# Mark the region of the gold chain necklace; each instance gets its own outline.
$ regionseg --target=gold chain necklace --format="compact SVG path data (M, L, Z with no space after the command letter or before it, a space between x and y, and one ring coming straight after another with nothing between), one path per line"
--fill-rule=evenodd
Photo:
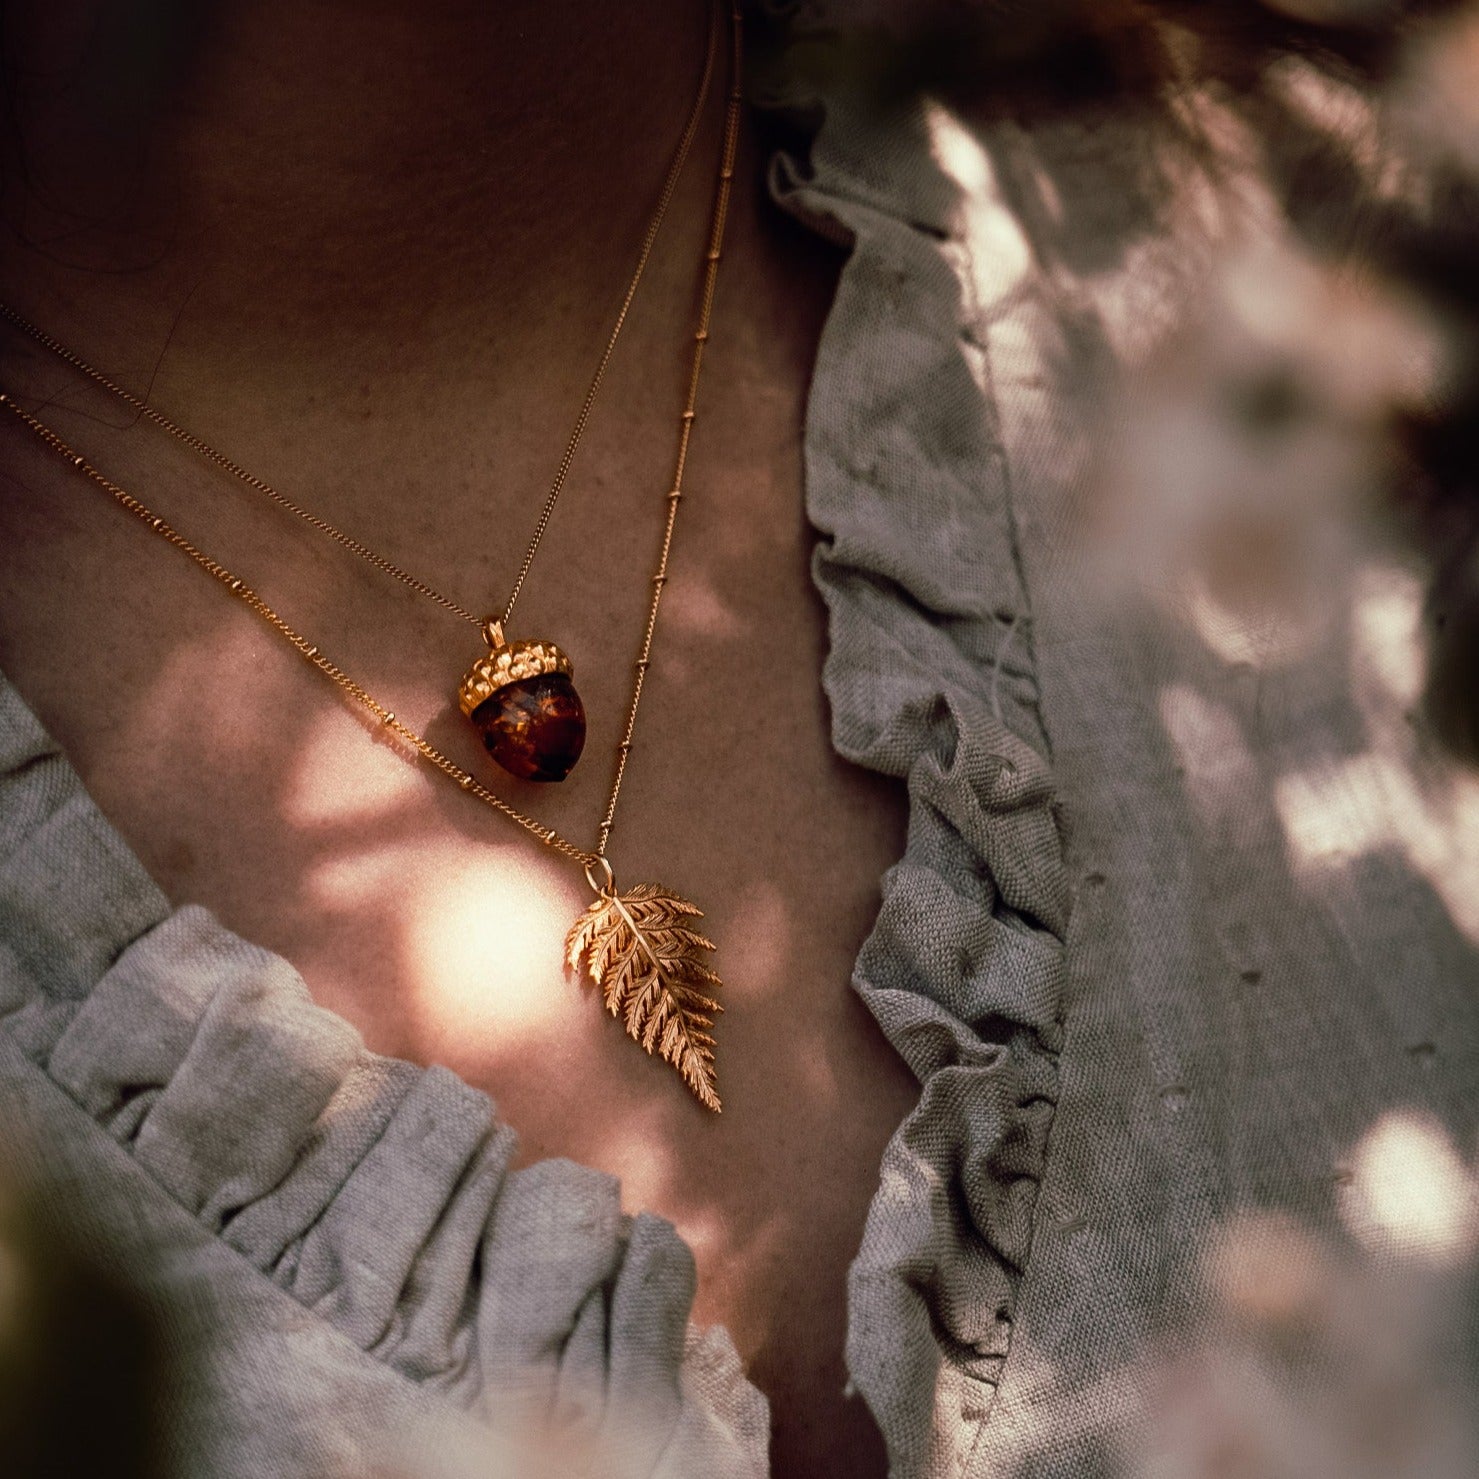
M594 851L582 848L499 797L404 722L279 615L257 591L91 463L51 428L0 389L0 403L39 439L163 539L182 552L261 619L310 664L469 795L519 825L552 850L580 864L596 898L571 927L566 938L566 965L583 971L632 1039L673 1066L703 1105L719 1112L712 1019L722 1009L711 993L723 983L702 961L716 946L690 926L703 911L662 884L639 884L619 893L606 853L650 656L683 484L731 194L741 112L742 21L737 0L730 0L730 88L688 382L664 527L625 726L618 746L614 776ZM201 443L196 448L262 490L267 488ZM72 358L71 362L116 390L104 377ZM44 344L50 338L18 321ZM446 602L428 587L423 593Z
M505 631L563 487L701 122L717 58L720 27L719 9L712 7L701 79L615 320L582 403L509 594L498 614L481 617L253 474L98 369L9 306L0 302L0 318L129 406L135 412L303 522L481 632L489 650L464 675L457 691L458 706L472 723L495 762L520 779L544 782L565 780L582 754L586 730L585 709L573 682L574 665L560 646L545 640L507 641Z

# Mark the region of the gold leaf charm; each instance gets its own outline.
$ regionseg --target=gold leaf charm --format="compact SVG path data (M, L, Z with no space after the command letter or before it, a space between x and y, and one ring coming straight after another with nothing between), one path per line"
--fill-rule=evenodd
M713 1018L723 1007L708 993L722 984L719 976L700 961L701 952L713 952L715 945L685 923L703 916L699 907L659 885L641 884L618 894L608 866L601 859L605 884L587 875L599 896L571 927L566 940L566 961L573 970L583 965L592 983L602 991L607 1011L622 1020L626 1033L650 1054L657 1054L674 1066L700 1102L717 1113L721 1106L716 1090Z

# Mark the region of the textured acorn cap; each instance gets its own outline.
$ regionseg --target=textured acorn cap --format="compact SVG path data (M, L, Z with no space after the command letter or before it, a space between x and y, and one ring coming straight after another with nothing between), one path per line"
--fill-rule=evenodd
M510 684L554 673L572 676L574 667L567 655L553 643L538 641L518 641L498 646L476 662L464 676L459 687L459 707L467 717L498 690Z

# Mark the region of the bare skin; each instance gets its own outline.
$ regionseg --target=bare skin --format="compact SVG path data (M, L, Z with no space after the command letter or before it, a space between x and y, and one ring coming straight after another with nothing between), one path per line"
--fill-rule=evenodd
M660 879L697 898L721 947L727 1010L719 1025L723 1117L711 1119L559 970L561 935L590 894L576 869L395 750L247 611L8 423L0 427L0 663L65 748L94 796L174 901L196 901L299 967L315 999L354 1022L374 1050L449 1067L493 1096L530 1158L564 1154L622 1177L626 1204L670 1216L697 1253L699 1321L726 1323L773 1406L778 1475L882 1474L882 1447L860 1402L843 1397L844 1284L886 1140L914 1098L912 1081L847 987L852 961L877 909L879 875L902 849L902 793L834 757L820 682L826 615L810 582L799 447L805 387L835 264L765 202L756 143L747 131L672 572L610 853L621 881ZM6 169L5 294L15 306L246 465L476 610L502 602L620 295L697 76L706 25L701 2L419 7L226 5L174 61L177 84L119 121L88 89L89 6L36 6L11 18L15 55L47 68L20 93L25 171ZM589 846L610 782L663 517L720 122L720 85L572 476L521 599L512 634L553 638L573 655L590 723L586 757L562 787L496 781L500 793ZM6 331L0 338L0 381L243 577L400 716L480 774L490 767L448 699L478 634L230 483Z

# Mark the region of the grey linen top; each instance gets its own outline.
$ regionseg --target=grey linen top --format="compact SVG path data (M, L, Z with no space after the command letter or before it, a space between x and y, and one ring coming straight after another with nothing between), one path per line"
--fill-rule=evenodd
M921 1100L891 1141L850 1283L849 1369L885 1434L894 1476L1104 1473L1143 1405L1142 1350L1200 1310L1197 1249L1239 1208L1276 1207L1333 1228L1342 1166L1363 1132L1394 1104L1415 1108L1470 1145L1479 1072L1474 946L1404 850L1391 796L1358 801L1373 846L1338 858L1301 856L1288 830L1285 777L1327 790L1372 738L1356 699L1368 663L1347 628L1285 667L1227 660L1165 614L1114 623L1080 609L1082 584L1060 536L1084 467L1083 374L1145 322L1171 318L1203 241L1198 222L1147 207L1132 178L1138 124L984 131L976 154L942 148L939 114L923 101L884 116L798 91L816 135L772 160L771 190L783 206L849 250L818 354L806 425L806 496L831 634L824 681L838 753L908 785L910 829L852 983L921 1081ZM475 1473L501 1472L466 1423L558 1401L617 1454L603 1473L748 1477L766 1470L767 1413L723 1332L688 1328L693 1261L667 1222L623 1214L611 1179L563 1161L507 1170L512 1139L485 1099L445 1071L372 1056L345 1022L313 1005L295 971L189 906L171 910L10 687L0 682L0 1123L54 1174L56 1194L126 1232L213 1340L175 1437L197 1476L363 1474L424 1461L426 1433L467 1442ZM1008 188L1042 167L1067 184L1068 224L1008 204ZM1398 759L1431 795L1452 793L1443 763L1408 732Z
M1085 107L1066 117L967 124L927 96L871 108L832 71L813 87L783 76L771 101L816 125L808 147L772 160L775 198L848 252L814 372L806 444L807 510L820 535L812 568L831 615L824 679L839 753L907 783L911 810L905 856L884 875L882 912L857 961L853 984L921 1082L921 1101L890 1142L849 1287L848 1369L885 1433L894 1479L1120 1473L1352 1473L1308 1438L1324 1419L1302 1416L1258 1458L1257 1432L1288 1380L1273 1380L1231 1427L1228 1447L1157 1469L1143 1451L1167 1370L1157 1354L1242 1339L1220 1325L1210 1251L1258 1212L1280 1214L1280 1270L1364 1227L1377 1265L1400 1264L1403 1170L1379 1145L1428 1147L1435 1179L1415 1189L1452 1213L1466 1259L1434 1328L1405 1349L1398 1318L1354 1276L1350 1329L1334 1341L1358 1388L1384 1359L1403 1374L1386 1414L1456 1383L1467 1449L1443 1459L1400 1441L1370 1472L1466 1474L1478 1463L1479 1303L1473 1254L1479 1235L1479 786L1428 738L1408 687L1421 659L1400 641L1417 623L1422 579L1398 551L1357 542L1329 572L1325 623L1303 647L1201 620L1183 604L1103 600L1076 518L1104 465L1094 457L1107 381L1133 374L1204 292L1222 237L1277 235L1272 182L1301 182L1282 205L1353 241L1374 214L1331 139L1383 156L1368 100L1335 90L1317 134L1276 102L1316 92L1315 74L1294 61L1219 139L1213 98L1182 100L1208 129L1186 148L1186 121L1152 109ZM816 3L787 8L816 28L888 6ZM1341 1421L1358 1434L1373 1418L1348 1391ZM1366 1139L1383 1126L1415 1127L1412 1139ZM1217 1429L1215 1396L1193 1418Z

